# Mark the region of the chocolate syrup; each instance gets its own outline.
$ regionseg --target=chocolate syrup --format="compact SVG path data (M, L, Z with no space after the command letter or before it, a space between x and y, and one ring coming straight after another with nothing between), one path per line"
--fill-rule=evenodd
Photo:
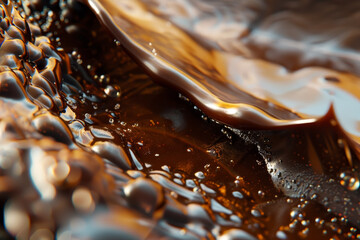
M97 14L100 19L150 74L160 81L174 88L187 96L203 111L211 117L236 128L276 128L293 125L308 124L319 121L333 112L336 119L354 146L358 148L359 133L357 128L358 114L347 115L353 109L359 109L358 47L353 40L359 30L356 24L358 3L343 7L338 1L316 3L313 7L311 2L301 4L266 1L259 1L255 3L239 3L233 0L222 3L215 1L201 1L197 4L190 1L181 1L174 3L163 1L105 1L89 0L89 5ZM327 81L335 78L339 81Z
M120 41L116 41L85 5L74 1L54 3L25 2L20 7L11 2L1 4L2 17L0 25L2 29L0 95L0 137L1 141L0 160L1 201L4 214L2 236L35 239L44 238L73 239L330 239L353 239L359 237L359 199L358 152L335 110L331 109L324 119L304 117L300 112L291 112L285 107L239 88L233 88L221 79L221 75L201 81L206 65L192 63L185 70L193 73L204 67L197 81L187 76L181 61L164 67L144 52L140 52L124 38L141 29L130 28L118 35ZM201 89L203 95L201 101L210 102L215 98L209 92L217 93L216 97L234 104L240 99L263 121L268 117L268 125L254 124L254 119L229 118L234 112L229 112L223 118L220 110L211 108L214 119L209 118L207 108L194 96L194 89ZM193 50L211 54L220 49L182 26L187 37L195 44ZM355 75L345 79L331 74L324 79L339 88ZM155 36L167 38L166 34L151 35L144 31L140 39L146 43ZM255 4L245 7L262 14L270 9ZM177 91L156 84L150 76L176 88ZM150 13L158 9L153 0L146 7ZM172 42L168 42L168 54L175 50L171 48ZM161 38L156 38L152 45L161 44ZM225 10L234 2L226 0ZM136 6L141 2L133 1L127 4ZM263 70L271 63L264 61ZM295 6L276 5L289 9ZM223 121L229 125L223 125L215 121ZM169 16L155 13L165 19ZM256 130L251 127L263 128L267 130ZM199 88L200 81L206 89ZM113 23L105 22L112 29ZM217 5L216 0L207 3ZM314 120L314 124L302 124ZM222 66L218 61L213 66ZM190 5L190 10L197 9Z

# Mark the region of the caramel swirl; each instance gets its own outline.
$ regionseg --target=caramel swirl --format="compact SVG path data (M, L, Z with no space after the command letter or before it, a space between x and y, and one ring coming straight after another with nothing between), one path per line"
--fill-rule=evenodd
M360 142L359 113L354 109L360 109L359 92L359 60L358 47L355 40L360 31L356 23L359 15L355 13L359 3L355 2L345 6L336 1L328 2L320 1L315 4L273 1L257 1L249 3L238 1L226 1L220 3L216 1L179 1L171 2L155 0L151 1L106 1L88 0L89 5L103 22L147 71L163 83L172 87L185 94L208 115L224 123L237 128L274 128L318 122L333 115L345 133L352 141L357 149Z

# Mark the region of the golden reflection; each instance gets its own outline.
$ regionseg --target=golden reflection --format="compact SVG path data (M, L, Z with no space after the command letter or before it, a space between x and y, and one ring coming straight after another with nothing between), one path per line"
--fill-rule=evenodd
M72 201L74 206L78 211L85 212L91 212L94 210L95 206L95 205L91 192L86 188L79 187L73 192L72 197Z
M14 204L10 202L11 203L8 202L5 207L4 214L4 218L5 226L8 232L9 232L14 236L15 236L19 239L25 239L28 234L30 226L30 220L29 216L25 211L20 209L19 207Z
M247 23L240 21L238 25L233 25L233 21L211 25L211 19L197 19L197 14L191 15L188 20L196 22L191 30L183 23L175 22L177 18L181 19L178 12L169 18L165 17L168 13L157 11L149 11L148 5L142 1L137 0L129 1L95 1L89 1L92 8L96 11L106 11L107 16L114 25L111 30L116 34L126 48L136 56L141 56L140 60L144 67L161 78L166 73L163 80L188 96L203 111L209 116L234 127L279 127L310 123L323 120L333 108L336 117L346 134L350 138L358 145L360 132L356 127L360 115L351 109L358 109L360 105L359 89L359 77L350 65L354 65L359 59L357 55L347 51L338 51L312 41L298 45L301 41L284 36L272 39L269 43L264 42L272 33L267 34L258 31L251 34L247 32ZM309 47L321 56L332 56L337 66L334 71L326 63L311 64L313 56L311 51L299 57L302 61L297 69L287 68L287 63L280 64L270 61L274 56L265 59L251 51L251 47L240 39L244 36L249 38L249 34L257 37L264 47L276 39L282 43L295 43L281 47L288 50ZM214 44L223 37L226 43L239 45L241 50L228 52ZM292 22L290 17L288 24L292 24L300 32L305 30ZM216 40L212 37L215 31L221 32L223 36L217 36ZM343 59L349 59L349 67L342 63ZM224 108L216 108L215 105L224 105ZM232 106L228 108L223 103L228 103ZM280 47L275 49L279 52L283 52ZM311 39L311 35L302 37ZM244 114L250 110L252 114ZM342 71L348 67L349 71ZM309 25L310 29L315 26Z
M68 164L66 162L62 161L58 162L57 162L50 166L48 170L48 177L51 182L56 183L64 181L68 176L70 172L70 168Z
M30 175L34 185L38 191L41 196L42 199L46 200L50 200L54 199L56 194L56 190L52 183L49 182L46 172L48 171L49 167L55 164L56 164L56 160L53 156L45 155L45 154L42 150L38 149L34 149L32 152L31 156L31 160Z

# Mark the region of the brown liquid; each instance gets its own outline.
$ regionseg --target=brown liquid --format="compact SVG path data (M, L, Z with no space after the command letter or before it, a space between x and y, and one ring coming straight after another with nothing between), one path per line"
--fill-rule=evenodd
M192 104L179 98L177 93L156 84L127 56L85 6L74 2L70 5L60 6L55 3L44 6L35 4L24 7L53 42L42 47L40 41L48 42L48 37L40 37L39 29L25 25L15 37L19 40L17 46L9 34L10 28L4 28L1 60L14 59L3 64L0 81L1 127L1 201L4 205L5 227L8 235L26 238L56 237L66 239L71 237L97 239L230 239L300 239L356 238L359 224L358 159L339 126L327 121L280 130L239 130L217 124L195 109ZM12 5L1 4L7 10L6 15L12 27L23 20L19 15L10 15ZM288 114L285 108L275 107L279 115ZM31 50L40 54L20 54L24 44L27 53ZM245 94L251 99L262 104L261 100ZM59 44L64 50L54 49Z
M203 1L196 3L192 1L181 1L174 3L163 1L103 1L89 0L89 5L98 15L101 20L113 33L140 64L157 79L183 93L187 96L209 116L233 127L270 128L312 123L320 120L333 111L336 119L357 150L360 133L357 126L360 116L356 113L348 114L353 109L360 109L359 95L358 48L355 40L360 28L356 25L358 2L343 7L341 2L320 1L314 4L311 2L302 4L261 1L250 3Z

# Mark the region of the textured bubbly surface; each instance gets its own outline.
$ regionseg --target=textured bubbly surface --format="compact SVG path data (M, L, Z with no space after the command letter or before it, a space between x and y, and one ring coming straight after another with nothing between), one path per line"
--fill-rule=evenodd
M1 239L191 239L360 239L359 172L359 161L356 147L337 120L331 117L325 121L283 129L257 130L240 130L217 123L202 112L185 97L172 90L156 84L138 65L156 64L156 58L131 60L134 54L122 41L115 40L88 7L77 1L39 1L7 2L1 1L0 6L0 205L4 217L1 221L0 235ZM189 9L191 14L204 14L191 11L207 7L210 14L217 7L218 1L198 1L199 6L192 6L190 1L174 1L172 5L157 6L168 1L147 1L148 14L161 10L175 19L179 6ZM282 116L300 116L288 114L286 108L269 106ZM255 1L253 5L244 5L243 9L263 9ZM248 12L242 17L250 23L255 15ZM189 23L187 30L206 29L202 25L194 26ZM145 42L154 35L144 32L141 38ZM141 2L133 0L127 2L129 15L132 5ZM160 44L162 39L156 38L152 45ZM329 77L327 81L337 83L337 79ZM193 49L203 51L199 44ZM165 72L161 72L166 77L172 77ZM158 36L167 36L163 31ZM234 1L223 1L228 5ZM214 61L214 66L222 65Z

